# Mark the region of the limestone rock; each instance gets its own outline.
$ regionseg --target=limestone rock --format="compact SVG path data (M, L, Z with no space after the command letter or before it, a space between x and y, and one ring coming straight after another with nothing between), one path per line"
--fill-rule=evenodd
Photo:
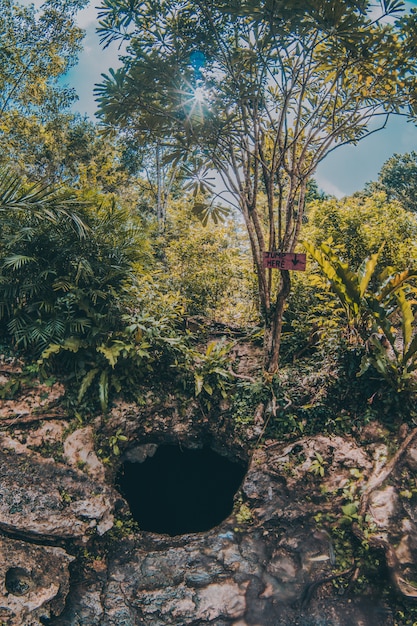
M246 611L246 605L245 592L248 585L249 581L240 586L232 580L226 580L218 583L214 583L204 588L198 593L196 598L197 608L195 615L196 619L211 621L220 617L227 618L235 618L242 617Z
M38 428L34 428L27 432L27 430L23 431L15 431L14 436L24 441L25 445L34 448L39 448L47 446L53 446L61 443L63 438L64 431L68 426L68 422L61 420L51 420L43 423Z
M318 624L329 626L392 626L393 619L374 587L366 597L344 597L329 582L342 569L326 522L326 514L340 513L344 504L359 498L372 472L383 467L388 450L379 436L368 434L369 447L359 446L353 438L316 436L289 442L270 441L253 452L247 474L236 498L236 507L231 515L211 531L171 537L141 531L122 536L131 528L118 521L119 539L99 536L112 526L114 509L127 506L113 489L93 448L93 428L88 426L71 433L63 443L64 454L62 463L27 449L24 433L19 440L0 434L0 530L29 541L6 539L0 545L0 574L5 582L0 593L0 619L6 626L38 626L46 621L51 626L278 626ZM212 447L236 458L247 459L248 443L236 433L232 421L223 413L215 420L202 419L200 409L191 403L183 407L171 397L156 407L152 397L144 408L120 403L107 420L103 420L100 436L105 439L121 428L130 441L122 443L122 460L145 461L161 443L181 444L188 448L198 448L209 440ZM415 502L417 488L399 494L389 479L371 494L368 515L372 516L379 547L383 547L398 590L410 597L417 561L417 516ZM71 559L59 546L91 541L84 557L74 564L74 579L69 587L68 565ZM36 445L51 443L59 436L41 426L31 440ZM408 454L398 472L408 472L411 485L416 455ZM347 569L341 576L348 587L350 573ZM48 547L33 545L32 541L48 543Z
M48 408L56 404L65 395L65 389L63 385L59 383L54 383L51 387L39 381L35 381L29 386L24 385L19 391L16 397L11 400L1 400L0 405L0 419L5 419L16 418L16 420L24 416L27 416L40 409L47 413ZM18 369L12 368L11 373L2 374L2 380L0 384L5 384ZM4 371L4 364L2 367Z
M348 626L352 624L392 626L392 617L378 598L343 598L327 583L333 574L340 572L330 534L323 528L319 528L314 519L317 513L341 507L345 499L345 489L350 480L356 480L360 486L372 467L371 459L351 441L340 438L303 438L295 443L270 444L254 452L234 513L217 527L207 532L171 537L144 532L114 542L109 551L105 579L98 576L71 598L63 615L52 622L54 626L79 626L76 615L82 606L85 622L94 626L227 626L287 626L291 624L325 624L329 626ZM325 468L325 477L317 476L311 470L316 450L321 454ZM100 622L95 620L91 606L100 597ZM401 549L407 555L411 548L408 544ZM238 515L244 503L246 516ZM336 474L343 477L342 481L334 479Z
M371 514L373 523L380 529L388 530L397 516L399 504L397 491L395 489L392 485L388 485L383 488L372 493L369 502L369 513Z
M71 539L86 542L92 533L102 534L113 525L113 510L117 495L110 487L88 478L85 474L67 466L42 457L2 433L0 437L0 466L2 479L0 483L0 529L28 538Z
M404 453L381 484L370 492L367 503L366 513L370 530L368 538L370 545L378 547L385 551L387 565L390 571L391 578L399 592L408 599L417 600L417 589L416 585L417 575L417 514L416 459L416 446L415 441ZM397 486L403 485L402 489Z
M83 468L87 472L90 477L103 482L105 478L105 470L103 465L96 455L94 447L94 432L92 426L87 426L81 429L78 429L71 433L64 441L64 452L65 460L73 467Z
M62 612L69 587L69 578L68 565L75 557L69 556L62 548L34 545L0 536L0 580L4 582L0 587L0 619L2 624L9 626L37 626L42 624L41 618L49 618Z

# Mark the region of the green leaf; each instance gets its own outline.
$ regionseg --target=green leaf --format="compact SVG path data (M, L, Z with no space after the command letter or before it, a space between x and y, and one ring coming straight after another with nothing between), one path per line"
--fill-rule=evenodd
M363 267L359 271L359 277L360 283L359 288L360 292L360 296L363 297L371 279L373 277L378 260L384 246L386 245L384 241L377 253L372 254L369 258L364 261Z
M56 223L59 216L63 216L71 220L77 229L80 237L85 237L89 229L84 223L81 218L73 208L76 204L75 200L75 196L71 197L67 194L57 190L53 185L43 185L36 183L30 186L24 185L23 180L17 175L6 170L0 170L0 212L5 211L20 211L28 213L40 220L45 220Z
M42 353L40 358L38 362L40 363L45 361L53 354L57 354L61 351L69 351L75 353L81 348L79 347L84 347L86 345L79 338L71 337L65 340L62 344L52 344L47 347Z
M403 357L403 361L405 365L406 364L410 361L414 362L417 356L417 335L414 335L414 336L408 347L408 348ZM410 365L406 368L409 370L413 369L411 365Z
M131 347L131 345L120 341L115 341L109 346L104 345L97 346L97 351L103 354L111 366L113 368L114 368L121 353L124 350Z
M216 341L210 341L207 346L205 354L206 356L210 356L212 353L216 348L218 346L218 342Z
M59 344L51 344L42 352L41 356L38 361L38 364L42 364L45 361L53 354L57 354L63 349L61 345Z
M396 295L397 300L401 314L402 318L402 326L403 354L407 351L410 345L412 338L413 327L414 321L414 316L410 302L407 299L405 293L403 289L400 289Z
M108 405L109 378L107 370L103 370L100 376L99 383L99 394L100 404L101 408L104 413L107 411Z
M78 392L77 399L77 403L80 403L95 377L99 370L98 368L94 368L88 372L84 377Z
M201 375L197 373L194 374L195 388L195 393L196 397L200 394L203 388L204 381L204 377Z
M320 266L324 274L330 282L332 288L335 292L350 317L354 317L358 315L360 308L361 300L359 284L357 276L344 264L335 256L331 249L327 244L323 244L318 248L303 240L303 245Z
M16 270L20 269L24 266L32 262L36 262L36 258L20 254L14 254L5 258L3 262L3 268L8 269Z
M371 360L368 355L364 355L361 360L360 364L360 368L358 372L356 374L357 377L360 377L368 371L370 366L371 366Z
M393 295L406 283L412 278L416 276L416 274L412 273L408 270L405 270L394 275L389 276L377 292L376 295L377 298L380 302L387 301L389 297Z
M401 0L381 0L386 15L391 15L395 13L402 12L404 9L405 5L403 1Z
M211 396L213 393L213 389L211 385L209 383L205 382L203 385L203 389Z
M357 503L351 502L350 502L345 505L342 506L342 511L345 516L351 518L355 518L357 515L358 507Z
M207 226L210 219L216 224L224 221L226 217L230 214L230 210L224 207L219 206L201 202L196 202L193 206L192 211L199 219L203 226Z

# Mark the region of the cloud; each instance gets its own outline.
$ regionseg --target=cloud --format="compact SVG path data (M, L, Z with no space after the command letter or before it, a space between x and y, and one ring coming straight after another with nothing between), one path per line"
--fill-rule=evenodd
M98 10L94 5L90 4L88 6L78 13L77 18L77 23L81 28L86 29L93 24L97 26L98 18Z
M339 199L347 195L336 185L332 181L327 179L322 173L318 171L314 177L318 185L319 189L330 195L334 196Z

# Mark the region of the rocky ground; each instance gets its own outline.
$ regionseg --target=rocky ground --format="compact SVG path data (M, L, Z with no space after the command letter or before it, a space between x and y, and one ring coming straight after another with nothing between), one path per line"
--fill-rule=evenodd
M395 625L394 603L401 602L405 613L417 596L417 430L403 429L399 442L393 442L376 422L363 429L360 442L351 437L306 437L290 442L267 441L254 447L264 426L261 417L239 431L221 414L207 419L195 403L179 406L174 398L150 399L144 407L119 402L106 419L99 418L87 425L72 422L57 408L62 388L54 386L44 389L39 386L14 401L0 400L0 532L0 623L9 626L99 626L193 626L211 624L218 626L308 626ZM218 526L206 532L171 537L137 530L129 519L128 507L113 483L118 466L126 458L145 459L150 447L168 443L193 448L209 445L224 456L248 461L248 471L235 499L234 512ZM116 432L122 432L121 455L105 459L102 445Z

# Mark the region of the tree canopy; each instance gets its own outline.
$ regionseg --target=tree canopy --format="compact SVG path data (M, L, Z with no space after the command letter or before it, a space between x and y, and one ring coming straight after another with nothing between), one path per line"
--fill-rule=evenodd
M217 171L233 205L238 207L245 221L257 274L261 308L265 321L266 368L272 372L277 368L284 305L290 289L289 271L282 270L278 280L263 265L263 252L270 250L293 252L297 244L303 220L307 183L321 160L339 145L356 142L385 124L389 115L396 113L414 116L417 108L416 91L416 11L395 20L403 5L396 0L385 0L376 8L371 2L334 0L324 3L319 0L280 2L241 0L226 2L215 0L148 0L125 3L120 0L106 0L102 3L99 32L105 45L118 41L127 45L122 67L118 71L110 70L97 90L100 113L104 122L124 132L144 133L153 138L169 138L173 161L192 154L197 165L191 173L196 189L196 210L206 217L217 209L203 172Z
M379 173L377 182L367 186L371 190L380 190L385 192L389 200L393 199L399 201L405 209L413 212L417 211L417 152L413 151L411 153L401 154L395 154L384 163Z
M86 0L47 0L38 11L31 5L23 5L6 0L0 0L0 163L19 171L25 170L42 176L41 166L37 172L34 164L46 159L41 153L59 133L55 123L58 117L62 126L62 114L76 98L76 93L62 82L62 78L70 67L75 63L82 46L83 31L75 24L76 13L86 4Z
M86 4L86 0L46 0L38 15L33 4L25 6L5 0L0 0L0 7L0 115L3 124L6 113L17 109L27 113L35 111L44 116L60 107L62 102L75 97L66 87L59 85L57 81L74 63L81 48L83 32L75 23L74 18L77 12Z

